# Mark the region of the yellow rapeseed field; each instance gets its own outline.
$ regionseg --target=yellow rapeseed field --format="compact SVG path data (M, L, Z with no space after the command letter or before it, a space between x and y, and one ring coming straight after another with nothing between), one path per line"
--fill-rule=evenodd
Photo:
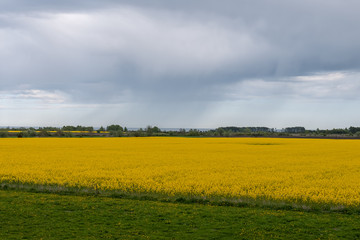
M147 192L171 195L241 198L269 199L295 202L326 203L338 205L359 206L360 202L360 140L283 139L255 138L164 138L39 138L17 139L0 139L0 182L7 182L41 184L52 184L73 187L84 187L108 190L119 190L129 192Z

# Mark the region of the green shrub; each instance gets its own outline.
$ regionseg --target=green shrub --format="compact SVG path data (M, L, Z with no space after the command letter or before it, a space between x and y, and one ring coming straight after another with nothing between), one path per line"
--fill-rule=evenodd
M4 138L8 137L8 133L6 132L2 132L4 131L0 132L0 138Z

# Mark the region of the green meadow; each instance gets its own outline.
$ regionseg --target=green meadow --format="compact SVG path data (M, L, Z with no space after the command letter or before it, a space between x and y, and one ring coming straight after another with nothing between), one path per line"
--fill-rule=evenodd
M13 190L0 190L0 239L360 239L360 215L330 212L312 212L289 210L280 210L251 207L213 206L194 203L190 204L143 200L123 199L107 197L64 195L44 193L36 193Z

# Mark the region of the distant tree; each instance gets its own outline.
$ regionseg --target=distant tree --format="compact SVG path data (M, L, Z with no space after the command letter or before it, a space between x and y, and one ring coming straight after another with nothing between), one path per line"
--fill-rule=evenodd
M39 130L54 131L60 130L60 128L56 127L46 126L48 127L39 128Z
M247 134L248 134L248 135L252 133L252 132L251 128L247 127L245 127L244 129L243 127L242 133Z
M30 137L34 137L38 135L37 134L35 130L36 129L31 128L27 131L27 135Z
M76 131L93 131L93 127L91 126L85 127L87 126L82 126L78 125L76 128Z
M3 138L8 137L8 132L1 131L0 134L0 138Z
M243 133L248 134L256 132L271 132L271 129L267 127L237 127L232 126L228 127L221 127L214 130L218 132L218 134L222 135L227 131L231 133Z
M47 137L51 136L49 132L47 130L43 129L42 128L38 134L38 136L43 137Z
M161 132L160 128L159 128L156 126L155 125L152 129L153 133L160 133Z
M190 129L187 135L190 136L200 136L200 131L197 129Z
M186 134L186 130L182 128L179 129L179 133L181 136L185 136Z
M64 137L73 137L74 135L70 132L65 132L64 135Z
M74 127L76 126L64 126L60 129L63 131L93 131L94 128L91 126L85 126L77 125L79 126ZM55 130L57 130L56 128Z
M65 133L61 130L60 130L56 131L56 133L54 135L54 136L61 137L65 136Z
M72 126L63 126L61 130L66 131L75 131L76 129L76 127Z
M87 126L85 131L89 131L90 132L94 131L94 128L92 126L88 126L88 128Z
M146 136L146 132L141 128L139 129L138 130L133 132L132 135L136 137L141 137Z
M296 127L289 127L285 128L285 132L288 133L305 133L305 128L303 127L298 126Z
M147 126L146 131L146 135L148 136L152 136L153 134L152 127L151 126Z
M356 132L360 132L360 127L352 127L352 125L349 129L349 131L353 134L358 133Z
M148 126L147 126L146 130L146 134L147 136L151 136L155 134L160 133L161 131L157 126L151 127L150 125Z
M118 130L123 131L123 128L119 125L109 125L111 126L107 126L106 130L109 131L120 131Z
M225 130L222 128L218 128L216 131L216 135L219 136L224 136L224 134Z
M101 131L105 131L104 127L102 125L97 131L97 133L100 133Z
M119 130L117 131L110 131L110 135L114 137L122 137L123 135L123 131Z
M331 134L347 134L352 133L347 129L331 129L333 130L328 130L328 133Z

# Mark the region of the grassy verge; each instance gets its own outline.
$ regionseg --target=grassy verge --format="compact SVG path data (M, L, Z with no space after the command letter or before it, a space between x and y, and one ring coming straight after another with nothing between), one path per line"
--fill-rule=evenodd
M244 207L254 207L266 209L283 210L291 210L311 212L333 212L349 214L360 214L360 206L352 206L336 205L327 203L297 202L285 201L257 198L259 199L245 198L229 198L212 196L214 197L205 197L193 195L183 196L185 195L180 195L170 196L163 194L149 192L143 193L131 192L127 192L116 190L103 190L87 188L80 188L55 185L41 185L21 183L0 182L0 190L12 190L36 193L49 193L62 195L85 196L93 196L138 200L148 200L164 202L191 204L195 203L208 205L221 206Z
M143 239L336 239L340 238L351 239L360 239L360 216L356 214L322 213L267 209L214 206L195 204L170 203L89 196L72 196L0 190L0 239Z

